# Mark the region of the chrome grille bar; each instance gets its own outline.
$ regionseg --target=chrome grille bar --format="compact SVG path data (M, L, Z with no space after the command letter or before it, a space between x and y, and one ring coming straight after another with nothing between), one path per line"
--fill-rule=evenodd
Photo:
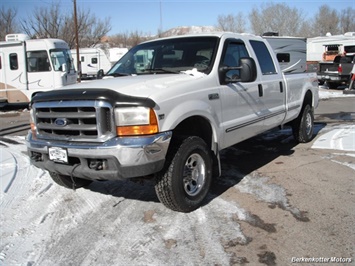
M115 136L115 131L113 117L113 109L111 105L104 101L53 101L49 102L42 102L34 103L32 107L35 115L35 119L37 135L39 139L57 140L64 141L78 141L103 142Z

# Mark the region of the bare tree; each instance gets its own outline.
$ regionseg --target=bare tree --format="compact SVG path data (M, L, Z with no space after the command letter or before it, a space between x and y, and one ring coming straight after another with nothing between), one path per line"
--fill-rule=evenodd
M81 10L79 9L77 13L79 45L81 47L93 47L97 44L101 42L102 37L104 37L111 29L111 25L110 20L111 19L107 18L103 21L98 19L93 15L91 14L90 10ZM75 30L73 14L65 15L64 22L64 26L63 33L61 38L67 42L71 48L75 48L75 35L74 28Z
M317 36L315 33L313 26L314 24L312 19L310 19L308 20L303 22L300 27L298 36L302 36L308 38L309 38Z
M59 38L61 33L61 26L63 22L63 18L60 14L60 3L58 2L52 4L50 8L42 7L35 10L28 20L25 19L21 21L21 26L23 31L30 36L38 38Z
M19 27L16 21L17 10L15 9L6 9L2 6L0 10L0 40L3 41L5 40L5 36L8 34L17 32Z
M22 30L32 37L41 38L57 38L65 40L71 48L75 48L75 35L74 18L73 14L63 12L61 8L60 2L55 2L49 7L43 7L35 10L29 18L21 21ZM111 29L110 17L103 20L98 19L88 10L81 9L83 10L78 10L77 17L78 24L79 46L82 47L92 47L99 43L102 37L106 35Z
M339 33L339 18L337 13L335 9L331 9L328 5L322 5L321 7L320 5L318 12L315 16L315 19L313 27L316 35L323 36L327 34L328 32L332 34L336 34Z
M231 14L227 15L219 15L217 19L218 22L216 27L223 31L240 32L245 32L246 30L246 25L244 16L242 12L240 12L235 16Z
M345 9L341 11L339 16L340 18L340 27L341 33L350 32L354 32L355 30L355 9L348 7L350 8Z
M255 34L261 35L266 32L277 32L281 35L286 35L295 36L299 34L301 26L303 25L304 19L301 11L296 8L292 8L288 7L285 3L276 4L272 3L269 3L261 5L260 9L257 7L253 8L249 16L250 21L252 29Z

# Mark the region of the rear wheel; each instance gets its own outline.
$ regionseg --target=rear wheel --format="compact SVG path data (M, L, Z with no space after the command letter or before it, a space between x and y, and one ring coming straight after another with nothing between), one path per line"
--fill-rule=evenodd
M337 88L339 84L335 82L327 82L328 88L331 89L337 89Z
M293 121L292 126L293 134L296 141L300 143L305 143L311 141L312 137L313 137L314 125L314 117L313 112L309 104L308 104L304 106L303 107L300 114L298 118Z
M50 175L54 182L59 185L66 188L74 189L83 187L89 185L93 181L84 179L73 177L73 180L70 176L58 174L59 173L50 172Z
M200 207L209 190L212 177L212 161L209 149L206 144L201 138L194 136L175 141L171 143L172 147L169 151L166 164L162 171L156 174L156 183L155 190L160 201L167 207L173 210L183 212L190 212Z

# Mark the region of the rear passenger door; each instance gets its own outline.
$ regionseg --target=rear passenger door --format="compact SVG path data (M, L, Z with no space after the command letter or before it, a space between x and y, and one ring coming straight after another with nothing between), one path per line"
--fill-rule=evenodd
M286 106L285 107L286 94L284 80L281 73L277 73L280 68L278 68L274 65L279 63L275 60L275 56L270 55L270 51L266 45L265 42L256 40L249 40L259 64L258 69L259 67L258 73L260 73L257 86L258 88L259 100L263 102L262 108L260 111L261 115L264 119L264 130L269 129L281 124L284 119L286 114L285 110Z

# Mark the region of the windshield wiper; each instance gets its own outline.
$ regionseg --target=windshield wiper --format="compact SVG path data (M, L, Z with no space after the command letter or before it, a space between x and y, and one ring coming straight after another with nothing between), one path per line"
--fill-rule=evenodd
M111 74L106 74L106 76L120 77L121 76L129 76L132 74L126 73L109 73Z
M169 73L178 74L181 72L179 71L170 70L163 68L155 68L151 69L145 69L146 72L154 73L158 72L163 73Z

